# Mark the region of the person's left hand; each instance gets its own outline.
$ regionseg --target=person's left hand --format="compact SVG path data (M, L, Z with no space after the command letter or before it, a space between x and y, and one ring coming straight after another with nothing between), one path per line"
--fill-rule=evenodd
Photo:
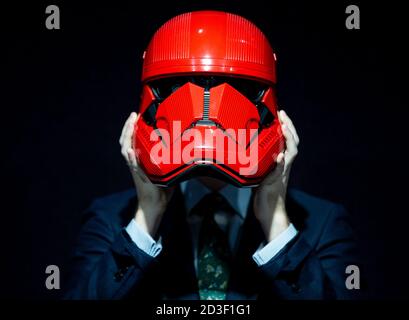
M285 112L281 110L278 115L286 142L286 150L278 155L276 160L277 164L275 169L269 174L265 178L256 190L253 204L256 217L260 223L265 234L267 242L270 242L282 232L287 229L290 223L287 213L285 203L288 182L291 166L298 152L299 138L295 128L291 120Z

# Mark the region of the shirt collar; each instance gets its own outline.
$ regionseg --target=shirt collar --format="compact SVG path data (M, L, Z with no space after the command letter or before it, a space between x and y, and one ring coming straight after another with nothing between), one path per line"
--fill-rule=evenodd
M228 202L237 213L244 219L246 216L251 195L251 188L239 188L229 184L224 187L218 191L221 195L225 197ZM189 213L194 206L206 195L213 192L197 179L191 179L180 183L181 189L184 196L185 205L188 212Z

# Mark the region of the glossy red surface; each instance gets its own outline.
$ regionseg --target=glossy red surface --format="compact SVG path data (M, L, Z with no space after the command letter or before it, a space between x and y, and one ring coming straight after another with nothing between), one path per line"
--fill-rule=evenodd
M165 76L194 73L239 75L272 83L276 83L275 56L269 42L261 31L249 21L237 15L216 11L199 11L183 14L173 18L164 24L154 35L145 52L142 77L142 82Z
M140 165L150 179L155 183L168 186L182 176L188 177L194 174L196 168L211 168L235 184L241 186L255 186L274 168L277 155L284 149L285 145L277 115L277 106L275 90L272 85L276 82L274 53L265 37L251 22L241 17L228 13L212 11L199 11L180 15L167 22L156 32L148 46L145 56L142 79L143 83L139 118L136 123L133 144ZM252 100L227 82L206 88L189 80L165 97L160 97L154 91L152 81L164 78L172 78L179 75L198 76L222 75L255 80L264 83L264 90L258 101ZM267 108L271 116L271 121L267 124L263 123L260 114L262 107ZM146 115L150 112L152 118L148 121Z

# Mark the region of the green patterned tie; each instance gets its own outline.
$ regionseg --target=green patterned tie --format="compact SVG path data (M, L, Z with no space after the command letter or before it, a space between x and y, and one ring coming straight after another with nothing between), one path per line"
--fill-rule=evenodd
M220 229L214 219L214 212L232 210L224 197L217 193L212 193L205 196L200 202L197 209L199 214L203 215L203 219L199 236L198 261L198 279L199 295L201 300L225 300L230 273L230 267L231 255L228 243L227 234Z

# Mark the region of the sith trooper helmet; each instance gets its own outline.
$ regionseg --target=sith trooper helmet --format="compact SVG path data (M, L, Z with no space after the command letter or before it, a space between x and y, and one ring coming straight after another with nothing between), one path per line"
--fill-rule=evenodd
M142 88L139 116L135 124L133 145L139 164L152 182L158 185L169 186L195 176L210 176L222 179L237 186L257 186L275 166L277 156L284 148L285 144L277 114L276 93L276 57L265 35L251 22L237 15L216 11L198 11L179 15L168 21L157 30L143 55Z

